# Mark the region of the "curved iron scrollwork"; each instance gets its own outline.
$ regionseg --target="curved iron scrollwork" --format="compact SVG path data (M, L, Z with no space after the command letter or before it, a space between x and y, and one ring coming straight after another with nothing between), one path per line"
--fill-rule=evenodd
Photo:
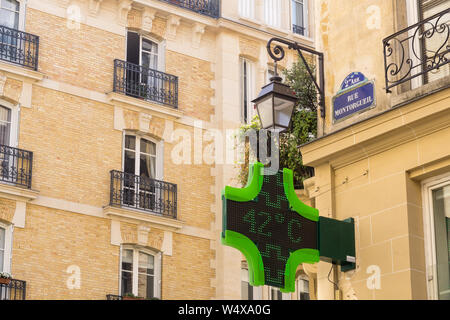
M282 45L283 43L290 50L296 50L303 62L313 82L317 89L319 96L319 102L321 117L325 119L325 91L324 68L324 64L323 53L311 49L300 45L298 43L275 37L270 39L267 44L267 50L270 57L274 60L275 64L275 69L278 62L284 59L286 54L285 49ZM307 62L304 56L303 52L306 52L317 57L318 57L319 71L319 82L317 81L317 77L314 75Z
M449 58L450 46L449 42L450 36L450 8L419 22L388 37L383 40L385 69L386 92L391 92L390 89L400 84L420 76L425 76L430 72L434 70L438 70L443 66L450 62Z

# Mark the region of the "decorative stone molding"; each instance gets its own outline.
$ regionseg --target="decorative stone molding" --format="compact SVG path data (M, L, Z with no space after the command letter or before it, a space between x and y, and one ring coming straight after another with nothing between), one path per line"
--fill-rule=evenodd
M119 1L118 8L118 21L120 25L125 26L127 25L128 15L129 11L131 10L133 1L131 0L117 0Z
M148 236L151 228L143 225L139 225L141 226L138 226L138 244L143 246L147 246L148 242Z
M155 9L146 7L142 12L142 22L141 29L146 32L150 32L152 31L153 23L154 18L155 20L156 11Z
M3 96L5 84L6 84L7 77L4 75L0 74L0 96Z
M180 22L181 18L177 16L173 15L170 15L167 20L166 37L169 39L173 40L177 37L176 36L177 29L180 24Z
M89 14L93 16L95 16L99 13L100 9L100 6L103 0L89 0Z
M193 31L192 45L194 48L198 48L200 47L201 39L205 31L205 25L197 22L193 26L192 32Z

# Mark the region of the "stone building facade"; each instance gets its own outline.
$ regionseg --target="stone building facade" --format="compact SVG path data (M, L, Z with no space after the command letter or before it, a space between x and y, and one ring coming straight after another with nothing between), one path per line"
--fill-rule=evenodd
M345 273L336 268L331 276L337 287L328 280L332 265L321 261L317 267L318 299L449 299L449 241L450 198L449 194L450 174L449 158L450 154L450 71L448 62L450 7L450 1L417 0L395 1L334 1L324 0L316 2L316 20L320 30L316 39L317 50L324 52L326 91L326 118L319 123L320 138L300 147L305 165L315 167L315 177L305 181L306 193L314 202L321 215L338 219L354 218L356 227L356 269ZM361 78L353 87L345 87L345 80ZM371 96L373 103L365 105L357 101ZM335 103L339 97L345 97L347 103ZM361 89L372 84L374 88L372 92ZM340 117L340 109L347 113L347 117Z
M314 49L314 2L272 0L240 1L203 0L193 5L187 0L1 0L0 101L0 160L2 168L0 190L0 271L11 273L14 280L1 287L0 299L120 299L127 295L164 299L241 299L245 292L245 264L240 253L220 244L221 208L220 191L225 185L236 184L234 159L226 160L228 145L215 141L227 141L226 132L249 120L254 111L248 102L267 81L273 68L265 48L267 41L274 36L288 38ZM284 68L294 61L295 57L291 52L281 64ZM260 296L269 297L269 287Z

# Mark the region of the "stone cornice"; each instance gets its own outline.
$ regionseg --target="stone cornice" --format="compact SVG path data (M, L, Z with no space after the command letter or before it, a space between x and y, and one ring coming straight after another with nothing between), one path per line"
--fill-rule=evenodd
M113 206L106 206L103 210L105 216L113 218L121 221L135 223L140 223L144 222L151 226L157 227L160 229L168 231L175 231L179 230L183 227L185 223L179 220L168 218L154 214L141 211L133 209L112 207Z
M313 141L300 147L304 165L315 166L328 162L336 168L394 147L441 129L450 126L450 89L447 89L409 104L389 111Z
M109 92L107 96L111 104L120 103L124 104L133 106L147 111L151 111L155 113L160 116L165 116L165 117L169 116L178 119L182 117L183 113L178 110L173 108L160 105L148 101L135 98L114 92Z

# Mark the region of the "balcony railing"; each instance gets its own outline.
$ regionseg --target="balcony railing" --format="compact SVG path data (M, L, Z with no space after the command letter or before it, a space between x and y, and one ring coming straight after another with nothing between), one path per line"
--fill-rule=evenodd
M11 279L9 283L10 284L0 284L0 300L25 300L26 298L26 282L21 280Z
M294 33L304 36L305 34L305 29L304 27L293 24L293 33Z
M220 18L220 0L159 0L161 1L169 3L195 12L201 14L209 16L215 18Z
M29 151L19 149L3 145L0 145L0 182L9 183L30 189L32 180L32 169L33 153Z
M110 205L115 206L131 208L149 212L166 217L176 219L177 217L177 185L175 184L148 178L113 170L111 173Z
M392 88L412 79L422 76L424 84L428 81L432 73L437 73L442 67L450 62L450 47L449 43L450 27L450 8L423 20L384 39L383 41L384 51L385 75L386 87L387 93ZM436 74L431 77L436 78Z
M119 295L115 295L109 294L107 295L106 296L107 300L123 300L123 297Z
M116 59L114 63L114 81L113 88L114 92L117 92L142 99L156 102L170 106L174 108L178 108L178 77L128 62Z
M2 60L30 68L37 71L38 67L39 38L38 36L4 26L0 26L0 60Z

